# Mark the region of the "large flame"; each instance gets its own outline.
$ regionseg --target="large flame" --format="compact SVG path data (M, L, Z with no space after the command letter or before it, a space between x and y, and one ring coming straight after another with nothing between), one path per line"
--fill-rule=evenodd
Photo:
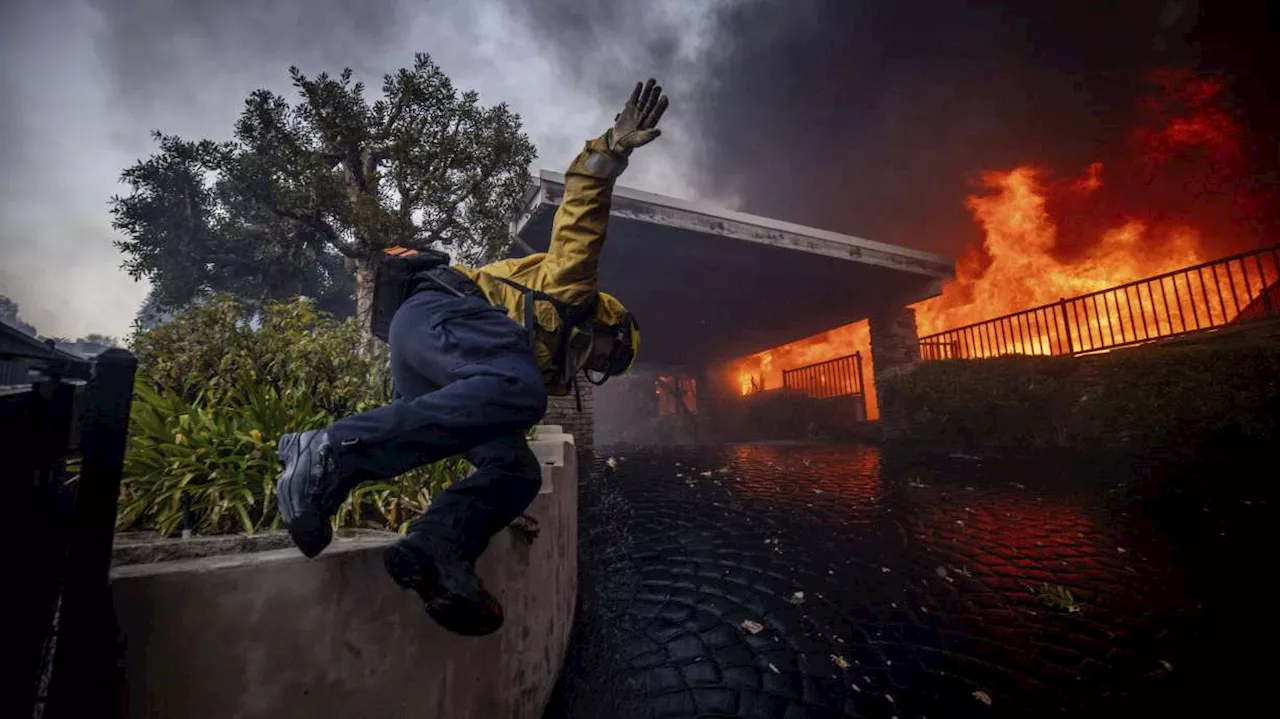
M957 264L957 277L938 297L915 305L918 331L924 335L989 319L1023 309L1106 288L1197 263L1205 258L1199 233L1191 227L1175 227L1153 230L1137 218L1118 218L1114 227L1104 230L1084 252L1065 258L1055 252L1058 248L1058 227L1046 208L1050 192L1090 193L1102 187L1102 165L1094 163L1083 178L1051 187L1043 179L1045 172L1030 166L985 174L983 183L989 194L968 197L967 206L986 234L981 248L969 251Z
M1109 165L1095 161L1065 180L1034 164L982 174L981 191L968 197L966 207L985 234L982 242L960 255L956 277L938 297L914 305L920 335L926 335L1126 283L1202 262L1226 247L1226 228L1195 227L1192 215L1205 216L1203 202L1226 202L1237 216L1246 202L1238 190L1222 190L1240 176L1241 130L1223 108L1222 83L1178 70L1159 70L1150 75L1157 91L1141 103L1147 119L1131 134L1130 153ZM861 351L869 417L877 418L868 326L863 320L732 362L725 378L741 395L781 387L783 371Z
M1054 181L1046 170L1029 165L982 175L983 193L968 197L966 205L985 233L981 246L970 248L957 263L957 280L945 287L941 296L915 306L919 332L926 335L1123 284L1205 261L1211 254L1205 245L1223 246L1191 225L1189 216L1172 221L1154 206L1164 190L1185 204L1223 196L1224 178L1239 171L1241 130L1222 106L1223 83L1181 70L1159 69L1149 75L1155 91L1139 102L1147 120L1131 133L1131 153L1117 160L1113 179L1102 162L1091 163L1077 180ZM1079 226L1078 217L1096 218L1091 226ZM1110 198L1099 197L1110 182L1114 185ZM1064 237L1063 225L1070 225L1077 236Z
M727 375L738 392L743 395L780 388L783 384L783 371L802 367L860 352L868 419L878 418L878 408L874 389L869 328L866 321L859 321L737 360L729 365Z

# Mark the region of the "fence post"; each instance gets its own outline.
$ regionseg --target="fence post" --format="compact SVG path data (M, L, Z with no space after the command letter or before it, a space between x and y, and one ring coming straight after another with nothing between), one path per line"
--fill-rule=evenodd
M58 638L45 716L51 719L84 716L85 707L91 707L96 716L113 701L115 630L108 585L108 577L137 359L127 351L112 348L97 356L88 385L80 445L81 469L75 493L72 525L68 542L67 571L59 621Z
M1066 311L1066 299L1060 298L1058 304L1058 310L1061 317L1067 342L1068 354L1075 355L1074 345L1071 334L1071 328Z

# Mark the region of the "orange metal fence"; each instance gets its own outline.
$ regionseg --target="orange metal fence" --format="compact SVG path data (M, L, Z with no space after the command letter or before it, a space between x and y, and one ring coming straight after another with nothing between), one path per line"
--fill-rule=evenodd
M1214 329L1227 325L1280 316L1280 244L1243 253L996 318L922 337L919 343L922 360L984 358L1010 354L1050 356L1083 354Z

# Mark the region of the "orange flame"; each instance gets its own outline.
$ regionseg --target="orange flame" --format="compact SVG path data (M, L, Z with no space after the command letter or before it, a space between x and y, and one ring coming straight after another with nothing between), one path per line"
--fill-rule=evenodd
M1153 177L1162 179L1176 190L1177 203L1192 196L1210 194L1239 168L1241 130L1221 106L1223 85L1217 79L1197 77L1181 70L1158 70L1150 76L1159 91L1143 103L1149 119L1131 134L1133 155L1110 166L1117 177L1108 177L1105 163L1090 163L1079 178L1055 181L1046 170L1030 165L983 174L980 193L967 197L966 206L985 235L981 245L972 247L957 260L956 279L945 286L940 296L914 305L919 334L926 335L1119 285L1205 261L1209 255L1201 231L1188 223L1190 213L1179 223L1161 217L1138 199L1156 193ZM862 351L869 419L878 417L867 323L863 320L732 362L725 376L734 390L744 395L781 387L783 371ZM1116 188L1128 193L1126 211L1114 211L1101 197ZM1177 157L1200 161L1199 169L1187 175L1168 166ZM1081 217L1104 218L1083 231L1071 223ZM1178 306L1164 322L1180 319L1182 308ZM1215 247L1226 240L1214 234Z
M981 250L972 250L957 265L957 277L938 297L915 305L918 331L925 335L978 322L1027 308L1102 289L1200 262L1204 259L1199 233L1189 227L1154 231L1138 219L1121 219L1078 256L1063 258L1054 253L1058 245L1058 228L1046 208L1049 189L1042 180L1044 172L1029 165L1006 172L987 172L983 184L991 193L968 197L967 206L986 234ZM1085 178L1066 185L1064 192L1090 192L1101 186L1102 165L1094 163Z
M870 354L870 336L867 321L858 321L731 362L726 376L732 378L733 386L743 395L781 388L783 384L783 371L802 367L824 361L861 352L864 389L868 419L878 418L878 407L875 394Z
M1205 261L1209 257L1201 231L1188 225L1144 217L1136 192L1151 190L1154 174L1178 172L1166 166L1176 157L1197 157L1209 164L1188 175L1169 176L1185 195L1203 194L1199 185L1238 168L1241 130L1221 106L1223 86L1220 80L1196 76L1184 70L1159 69L1149 77L1158 90L1142 101L1148 120L1131 134L1135 156L1117 162L1122 177L1116 188L1133 195L1130 205L1139 212L1114 212L1097 197L1106 184L1104 163L1094 161L1077 181L1051 182L1046 171L1029 165L1002 172L987 172L981 181L985 193L968 197L966 205L985 234L981 247L971 248L957 264L957 277L940 296L916 305L918 330L923 335L959 327L1067 298L1109 288ZM1076 213L1106 217L1105 226L1092 228L1081 237L1063 238L1060 226ZM1074 213L1053 215L1051 208L1064 205Z

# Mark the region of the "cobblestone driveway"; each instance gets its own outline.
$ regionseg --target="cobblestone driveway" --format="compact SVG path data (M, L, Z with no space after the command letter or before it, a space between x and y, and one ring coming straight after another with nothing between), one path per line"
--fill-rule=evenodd
M1217 595L1251 590L1222 582L1236 570L1210 557L1231 547L1225 526L1259 521L1268 501L1153 499L1141 468L1073 466L1049 462L993 465L964 458L902 461L871 447L757 446L602 451L582 490L582 590L574 641L547 717L881 717L1182 716L1189 705L1215 695L1241 697L1240 689L1220 686L1223 639L1209 636L1235 624L1233 599ZM1171 513L1200 511L1207 518L1173 527L1152 509L1153 502Z

